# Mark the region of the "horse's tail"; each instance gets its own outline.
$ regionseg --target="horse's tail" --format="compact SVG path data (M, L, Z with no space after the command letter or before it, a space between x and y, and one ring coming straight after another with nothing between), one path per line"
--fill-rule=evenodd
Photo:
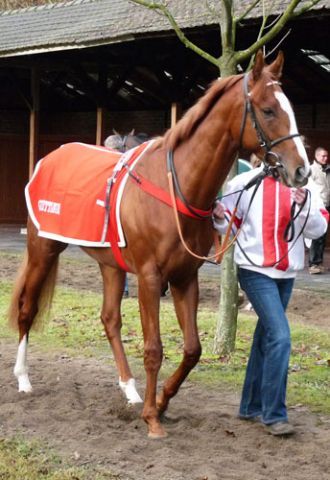
M31 326L35 331L41 328L48 316L54 294L58 268L59 258L57 257L48 274L42 286L38 300L38 310ZM11 328L18 330L19 305L21 301L21 297L24 291L27 273L28 261L28 253L26 251L22 262L17 274L12 293L11 300L8 311L8 323Z

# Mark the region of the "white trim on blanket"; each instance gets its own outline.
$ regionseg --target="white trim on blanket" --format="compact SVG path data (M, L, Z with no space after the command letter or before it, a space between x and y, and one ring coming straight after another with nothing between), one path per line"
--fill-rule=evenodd
M40 230L38 232L38 236L41 237L59 241L65 243L79 246L88 247L109 247L111 246L110 242L103 242L105 243L98 242L86 241L68 237L62 236L63 235L54 234ZM119 241L118 244L119 246Z
M122 227L120 216L120 208L124 189L126 185L129 175L128 171L124 177L119 187L118 192L116 207L116 216L118 228L119 241L118 244L119 247L126 247L126 242L124 234ZM133 170L137 163L154 142L154 140L151 140L143 151L137 157L134 161L129 168L129 172ZM134 147L137 148L139 147Z

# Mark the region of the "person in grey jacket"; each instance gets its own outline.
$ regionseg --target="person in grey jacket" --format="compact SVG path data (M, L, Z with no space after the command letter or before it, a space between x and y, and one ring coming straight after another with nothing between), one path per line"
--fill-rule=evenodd
M330 211L330 165L328 162L328 151L322 147L318 147L315 151L315 159L311 167L311 176L315 184L317 185L321 199L329 213ZM319 274L324 272L323 258L327 235L327 232L319 238L312 241L309 253L309 270L310 274Z

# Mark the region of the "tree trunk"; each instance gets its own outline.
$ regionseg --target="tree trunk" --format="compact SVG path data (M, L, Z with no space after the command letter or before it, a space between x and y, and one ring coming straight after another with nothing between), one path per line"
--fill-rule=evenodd
M233 351L235 347L238 307L238 294L237 269L233 259L234 247L231 247L224 255L221 266L221 286L219 308L215 331L214 344L214 353L221 355L226 355ZM222 77L230 76L237 73L237 63L234 52L229 47L222 55L219 62L220 69ZM236 160L221 190L225 190L227 181L234 177L238 172L238 163Z
M226 355L233 351L235 347L238 307L238 293L237 270L233 257L234 251L234 245L224 255L221 266L220 299L218 314L216 325L214 341L214 353L221 355ZM237 174L238 166L238 162L236 161L230 172L227 181L232 178ZM224 192L226 182L223 187Z
M235 346L237 324L238 302L238 294L237 269L233 257L234 247L232 246L225 254L222 262L221 271L221 290L219 308L214 339L214 353L221 355L227 355L233 351Z

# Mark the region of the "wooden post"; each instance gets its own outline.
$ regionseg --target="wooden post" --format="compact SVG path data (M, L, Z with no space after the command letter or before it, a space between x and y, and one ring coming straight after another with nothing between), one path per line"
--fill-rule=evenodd
M39 73L35 67L32 67L31 74L31 90L32 104L30 110L30 116L29 139L29 178L31 178L37 160L38 154L39 130L39 113L40 103L39 80Z
M181 104L177 102L172 102L171 107L171 127L175 126L175 125L180 118L182 113L182 111Z
M97 107L97 113L96 132L96 145L102 145L103 143L104 134L105 114L105 109L102 107Z
M106 105L107 87L107 68L105 64L99 64L98 78L97 99L97 111L96 134L96 145L103 145L105 125L105 114L106 110L105 105Z

